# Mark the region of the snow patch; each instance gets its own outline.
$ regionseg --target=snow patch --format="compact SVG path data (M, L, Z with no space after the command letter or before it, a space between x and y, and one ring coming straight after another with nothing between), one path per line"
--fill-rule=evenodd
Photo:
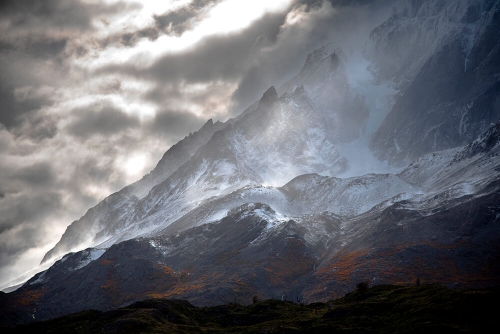
M86 266L93 261L99 259L106 250L102 249L93 248L87 251L82 251L87 253L85 257L74 267L73 266L72 270L77 270L82 268Z

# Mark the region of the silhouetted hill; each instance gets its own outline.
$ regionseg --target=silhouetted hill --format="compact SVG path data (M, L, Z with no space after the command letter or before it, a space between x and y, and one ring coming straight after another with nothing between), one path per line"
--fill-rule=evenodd
M145 333L295 333L486 333L491 332L497 322L499 288L492 288L485 290L453 290L437 285L408 286L378 285L364 292L356 291L349 293L342 298L324 303L300 304L287 301L270 300L260 301L248 306L233 304L208 307L195 307L188 302L180 300L154 299L138 302L129 306L106 312L89 310L47 321L37 322L15 328L8 331L14 333Z

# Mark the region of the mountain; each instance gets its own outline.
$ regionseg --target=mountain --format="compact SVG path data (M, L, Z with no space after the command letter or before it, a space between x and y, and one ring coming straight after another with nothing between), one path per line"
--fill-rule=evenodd
M173 146L167 151L154 169L140 180L111 195L94 207L88 210L83 217L69 225L62 237L60 242L44 256L42 263L58 257L70 251L82 249L87 245L92 245L96 243L91 240L107 225L118 221L127 215L138 201L146 195L152 187L166 179L191 157L199 147L203 146L212 136L216 132L224 128L226 125L220 122L213 123L211 119L204 124L200 130L188 136Z
M365 53L372 62L380 80L393 80L401 90L391 111L373 137L370 146L378 158L403 167L424 154L467 144L485 131L500 118L500 1L464 0L446 2L436 1L410 1L373 32Z
M310 53L301 71L277 90L273 86L239 116L224 123L210 121L167 151L155 169L142 179L107 198L70 225L58 244L43 259L63 256L47 270L37 274L16 291L2 296L0 323L10 325L51 318L87 309L108 310L147 298L181 298L199 306L249 300L256 294L264 298L316 301L342 296L363 281L381 284L413 283L416 279L457 288L499 285L500 273L497 265L500 254L500 121L490 124L496 112L497 48L500 37L495 29L500 1L463 1L449 2L431 0L420 2L408 1L372 33L363 58L330 43ZM463 103L471 103L465 118L457 115ZM459 119L463 122L459 138L455 136ZM368 147L389 165L375 160ZM375 163L380 173L365 172ZM463 41L471 41L464 57Z
M169 224L212 197L231 192L247 185L280 185L301 174L314 172L330 175L336 175L348 169L348 161L341 156L338 148L341 136L337 128L349 129L353 128L337 116L347 112L349 106L361 100L352 89L348 89L343 62L338 57L342 50L330 46L319 49L309 55L304 67L298 76L279 89L285 91L280 98L274 86L265 92L253 111L249 109L240 116L225 123L209 121L197 132L184 139L167 151L155 169L139 181L110 196L89 211L79 220L71 224L57 245L45 255L42 263L70 251L98 245L103 242L109 245L120 240L125 240ZM303 85L298 83L304 83L316 96L321 93L321 106L312 101ZM338 87L345 87L344 92L325 101L326 93ZM343 104L341 109L326 107L330 101L335 107ZM356 137L360 126L354 131L348 131ZM329 86L324 86L324 80L328 80ZM336 59L334 65L330 66L332 59Z
M500 283L498 267L500 232L500 183L498 177L500 169L500 122L475 141L459 149L436 152L420 158L397 175L371 175L346 179L311 174L300 176L280 188L250 187L227 194L212 202L212 211L202 207L201 212L214 212L224 208L227 212L209 223L201 219L193 219L190 227L166 230L115 244L105 250L96 248L66 255L48 270L35 276L22 287L10 295L10 305L20 305L24 310L22 323L32 318L45 319L90 308L104 310L149 297L183 298L197 305L214 305L238 299L249 299L256 294L266 298L278 298L314 300L341 296L353 288L358 281L369 280L374 283L413 283L417 277L426 282L437 282L457 287L477 287ZM341 206L353 202L359 205Z

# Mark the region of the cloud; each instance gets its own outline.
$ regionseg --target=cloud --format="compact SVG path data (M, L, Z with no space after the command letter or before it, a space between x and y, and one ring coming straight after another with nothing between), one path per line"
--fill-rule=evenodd
M95 71L93 75L124 75L133 80L145 80L155 84L142 98L164 109L177 110L182 109L198 115L204 115L208 118L218 115L222 118L227 118L231 94L244 73L252 66L261 49L272 45L276 40L282 25L286 17L286 13L273 13L264 16L242 32L225 35L217 35L208 37L199 42L195 47L181 52L167 54L157 59L149 66L144 69L143 64L134 61L103 66Z
M61 198L60 194L46 191L44 192L34 192L31 194L16 194L6 195L1 201L0 212L0 272L2 277L6 277L8 270L6 270L9 266L15 263L19 255L30 249L38 247L46 243L47 238L47 234L51 232L50 218L54 219L56 214L61 207ZM17 201L20 196L23 201Z
M74 120L65 128L70 135L85 139L97 134L107 136L126 130L130 128L138 127L140 123L138 119L123 112L113 106L92 105L84 109L76 109L71 112L75 115Z
M180 139L190 132L197 130L206 122L206 119L198 117L189 112L172 110L162 110L157 113L154 119L149 124L149 129L154 132L160 135L164 135L168 134L168 136Z
M154 16L155 22L155 26L160 30L173 35L179 36L187 30L192 29L192 23L201 21L206 13L208 9L212 8L216 4L221 2L221 0L195 0L176 10L170 11L164 14Z
M12 29L17 29L21 27L33 27L37 26L42 28L48 26L53 26L57 25L63 28L89 29L91 25L91 8L79 1L69 2L61 0L32 1L28 0L7 0L0 3L0 20L7 22Z
M40 162L27 167L17 171L14 177L28 184L33 187L43 187L49 185L54 182L55 178L52 168L50 164L46 162Z
M199 42L195 47L181 52L169 53L158 59L150 66L144 69L142 64L133 61L121 64L105 66L96 70L96 74L111 73L125 73L137 77L147 78L163 83L179 82L181 80L189 82L203 82L237 78L241 72L242 66L246 68L252 61L252 57L255 53L255 43L260 41L260 47L264 45L263 41L270 41L275 40L279 32L279 28L285 17L284 13L269 14L259 20L242 33L227 35L217 35L208 37Z
M9 30L15 30L19 32L23 29L28 29L31 33L52 30L63 32L80 32L86 30L93 29L92 22L98 16L114 14L138 8L139 4L134 4L130 5L125 2L117 2L111 5L95 3L90 3L77 0L73 1L59 0L46 0L42 1L22 0L5 0L0 3L0 23L9 27Z

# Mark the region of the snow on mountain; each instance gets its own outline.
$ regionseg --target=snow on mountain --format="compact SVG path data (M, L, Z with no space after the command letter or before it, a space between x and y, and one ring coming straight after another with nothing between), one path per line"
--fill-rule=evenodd
M327 211L339 216L350 217L364 213L383 201L392 197L406 193L420 193L419 186L412 186L396 175L388 174L370 174L365 176L342 179L333 177L320 179L315 175L303 175L293 180L283 187L283 191L292 198L292 205L301 206L306 213L311 213ZM311 182L309 178L313 178L316 182Z
M234 214L235 208L244 208L255 203L265 203L276 213L275 218L301 220L305 216L321 212L328 212L336 216L346 219L366 213L373 209L381 210L401 201L410 201L417 207L437 206L441 202L482 191L488 184L497 180L500 167L498 148L498 124L471 144L463 148L447 150L426 155L408 166L405 170L397 174L370 174L359 177L341 178L323 176L316 174L306 174L298 176L282 187L258 186L248 186L203 204L165 228L156 229L147 235L151 236L176 233L197 226L218 221L224 217ZM479 152L469 158L470 150Z
M209 120L200 130L188 136L173 146L166 152L153 171L146 175L140 180L107 197L93 208L89 209L83 217L69 225L58 244L44 256L42 263L58 257L70 251L82 249L95 244L92 241L96 234L106 227L124 219L128 215L132 212L139 199L145 196L153 186L169 177L174 172L193 155L196 150L207 142L215 132L224 128L226 124Z
M109 224L96 236L95 240L105 240L111 237L104 245L108 245L166 227L191 211L202 205L246 187L265 184L280 185L300 174L313 172L331 174L337 174L345 168L345 161L340 157L336 148L326 137L326 123L323 118L323 113L318 110L301 87L297 88L292 95L284 94L280 99L272 86L260 100L258 109L244 117L233 125L228 125L225 129L214 134L210 141L198 150L189 161L166 180L153 188L147 196L138 201L133 212L117 224ZM211 214L220 215L220 210Z
M424 186L428 192L438 193L445 192L447 197L458 197L480 193L491 184L497 181L500 169L500 147L498 138L500 138L500 120L496 125L492 126L489 130L477 139L465 147L438 152L426 155L413 163L401 173L402 177L409 182L418 182Z

